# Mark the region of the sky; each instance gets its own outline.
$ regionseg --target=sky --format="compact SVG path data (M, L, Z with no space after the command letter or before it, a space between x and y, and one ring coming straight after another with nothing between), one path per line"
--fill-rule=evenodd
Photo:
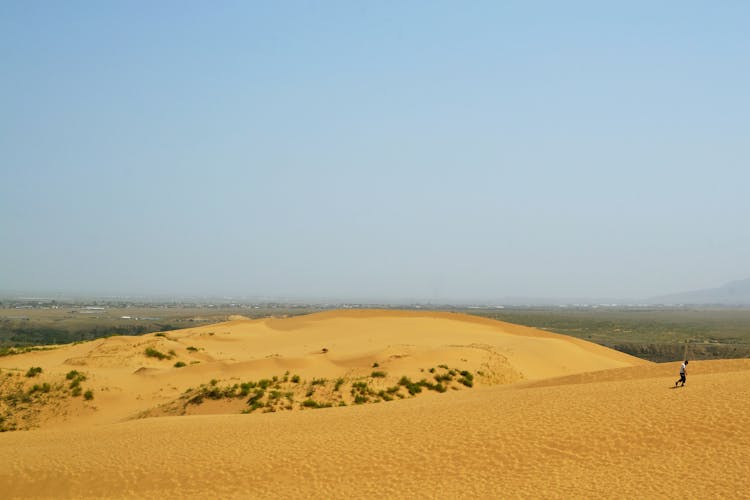
M36 2L0 1L0 291L453 301L490 301L508 297L587 297L638 298L719 285L750 276L750 57L750 2L558 2L554 1L212 2Z

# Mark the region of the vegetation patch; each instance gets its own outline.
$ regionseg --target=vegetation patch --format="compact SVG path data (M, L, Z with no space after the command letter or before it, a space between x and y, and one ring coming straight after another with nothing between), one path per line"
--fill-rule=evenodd
M304 381L297 375L290 376L288 372L281 376L229 383L213 379L197 388L189 389L177 400L169 404L172 413L186 414L190 407L212 401L237 401L238 411L245 414L257 412L263 413L294 410L305 410L391 401L415 396L427 391L443 393L450 389L456 390L473 386L474 375L466 370L460 371L443 365L428 370L434 376L430 380L423 378L416 382L407 376L395 378L382 371L373 371L368 376L340 377L332 379L320 378Z
M474 379L473 375L468 371L464 370L460 372L461 377L458 380L458 382L468 387L473 387L473 379Z
M331 407L333 403L327 402L329 403L323 403L315 401L311 399L308 399L302 402L302 406L306 408L312 408L314 409Z
M40 351L51 350L57 347L53 347L23 346L0 346L0 357L5 356L9 356L26 353L27 352Z
M43 381L31 380L37 378L43 371L38 367L33 367L22 376L23 372L7 373L0 377L0 432L31 429L37 426L42 417L51 413L60 413L63 408L70 403L70 398L90 393L89 400L93 398L93 391L84 391L80 384L86 380L86 375L75 370L70 371L64 376L59 375L53 376L47 375Z
M145 349L144 353L146 357L151 357L156 358L160 360L171 359L172 356L169 354L165 354L153 348L149 347ZM175 351L171 351L172 354Z

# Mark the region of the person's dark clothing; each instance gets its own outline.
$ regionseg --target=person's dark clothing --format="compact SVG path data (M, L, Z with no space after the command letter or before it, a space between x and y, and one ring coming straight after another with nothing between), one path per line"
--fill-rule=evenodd
M681 381L681 385L684 386L686 382L686 367L687 361L686 361L681 365L680 370L680 379L674 383L676 387Z

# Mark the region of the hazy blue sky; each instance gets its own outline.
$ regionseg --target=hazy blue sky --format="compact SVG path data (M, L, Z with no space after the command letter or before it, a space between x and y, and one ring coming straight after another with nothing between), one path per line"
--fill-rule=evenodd
M31 2L0 1L0 290L129 293L225 294L364 298L490 299L512 295L640 297L717 285L750 275L750 2L347 2Z

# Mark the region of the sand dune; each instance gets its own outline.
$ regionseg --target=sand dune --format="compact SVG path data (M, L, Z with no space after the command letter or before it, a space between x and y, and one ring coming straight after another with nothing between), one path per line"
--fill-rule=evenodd
M747 497L750 460L750 360L692 362L686 388L672 389L678 365L649 363L582 341L524 327L453 314L382 311L343 311L287 319L231 321L217 325L133 338L115 337L53 350L0 358L0 375L38 365L51 381L74 367L90 376L84 383L95 392L91 402L72 397L67 416L41 418L37 431L0 433L0 487L8 497L129 497L198 496L247 498L294 497L541 497ZM440 363L485 374L472 389L427 394L386 403L251 415L221 414L132 419L140 413L174 399L187 388L214 379L264 377L293 370L304 377L358 377L371 371L373 362L389 373L417 377ZM142 352L148 347L177 353L171 361L146 358ZM221 401L210 412L238 412L234 402ZM173 368L176 359L197 364Z
M40 366L44 371L38 381L54 383L73 369L86 375L85 388L92 391L94 399L89 403L35 416L46 426L83 426L127 420L175 400L185 391L215 379L221 381L255 380L293 372L304 379L344 377L348 380L370 374L376 362L388 375L391 383L403 376L421 379L426 370L441 364L482 373L480 382L486 385L516 382L645 363L639 359L586 342L525 327L458 314L371 310L351 310L327 312L291 318L254 320L240 319L202 327L134 337L115 337L0 359L0 370L23 374L30 366ZM170 359L159 359L145 355L146 349L172 354ZM175 362L185 363L185 367L175 368ZM38 423L32 419L27 427L35 427Z

